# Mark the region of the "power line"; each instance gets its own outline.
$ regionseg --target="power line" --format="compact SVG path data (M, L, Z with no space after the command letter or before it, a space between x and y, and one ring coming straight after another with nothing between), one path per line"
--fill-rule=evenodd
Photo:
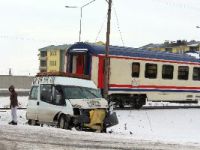
M95 42L96 43L98 39L100 34L102 31L105 24L107 20L107 15L106 15L104 20L101 26L99 31L98 32L96 37Z
M168 6L177 7L175 8L185 9L194 10L200 12L200 7L196 7L183 3L179 3L171 1L165 0L153 0L151 1L158 2L164 4Z
M2 34L1 36L0 34L0 39L5 39L14 40L29 41L35 42L48 43L61 43L57 41L58 42L47 40L45 40L32 38L19 36L13 36Z
M114 6L114 11L117 22L117 26L120 36L123 46L125 45L124 42L122 35L122 33L120 29L119 21L115 7Z
M122 34L119 23L119 21L116 9L115 8L113 3L112 6L114 9L114 13L116 18L118 33L119 31L121 41L123 46L125 45L124 42ZM95 41L96 43L98 39L100 34L101 33L106 21L107 17L107 14L102 24L98 33L96 37ZM107 2L108 4L108 0L104 0Z

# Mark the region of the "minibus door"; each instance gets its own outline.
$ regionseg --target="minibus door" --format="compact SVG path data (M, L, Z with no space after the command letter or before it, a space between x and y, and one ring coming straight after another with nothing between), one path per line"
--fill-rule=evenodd
M39 95L39 86L33 86L30 93L29 98L28 104L27 107L27 115L28 119L34 120L38 120L38 111Z

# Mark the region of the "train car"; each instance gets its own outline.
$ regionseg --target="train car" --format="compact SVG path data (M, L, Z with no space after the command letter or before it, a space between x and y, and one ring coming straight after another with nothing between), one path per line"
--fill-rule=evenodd
M189 103L197 103L200 99L200 60L184 54L177 54L165 52L160 52L141 49L128 47L110 46L109 57L110 61L109 84L109 100L113 101L121 107L128 105L138 109L142 107L147 101L155 101ZM105 47L106 46L79 42L81 43L76 43L69 48L67 54L66 53L67 73L88 76L88 78L94 81L98 88L103 89L104 73L104 67Z

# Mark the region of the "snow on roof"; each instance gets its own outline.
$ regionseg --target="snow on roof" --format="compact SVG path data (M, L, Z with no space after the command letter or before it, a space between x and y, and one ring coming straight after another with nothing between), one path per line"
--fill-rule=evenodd
M196 47L200 45L199 43L195 43L197 44L193 44L187 45L190 47Z
M196 59L200 59L200 55L197 53L187 52L189 53L185 53L188 55L196 58Z

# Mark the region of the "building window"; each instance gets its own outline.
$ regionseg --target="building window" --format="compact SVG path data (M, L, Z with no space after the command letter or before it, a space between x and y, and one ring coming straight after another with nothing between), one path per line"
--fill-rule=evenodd
M145 66L145 78L148 78L153 79L157 77L157 64L153 64L147 63Z
M198 67L194 67L193 70L193 80L198 80L199 82L200 78L200 68Z
M50 66L56 66L56 61L50 61Z
M50 56L56 56L56 51L50 51Z
M43 60L40 61L40 66L42 67L46 67L47 66L47 62Z
M173 52L171 47L168 47L164 49L166 50L164 51L172 53Z
M139 77L140 71L140 63L132 63L132 77Z
M42 57L46 57L47 56L47 52L46 51L42 51L40 52L41 56Z
M163 65L162 68L162 78L165 79L173 79L173 76L174 66L170 65Z
M189 67L187 66L179 66L178 69L178 79L181 80L188 80L189 72Z

